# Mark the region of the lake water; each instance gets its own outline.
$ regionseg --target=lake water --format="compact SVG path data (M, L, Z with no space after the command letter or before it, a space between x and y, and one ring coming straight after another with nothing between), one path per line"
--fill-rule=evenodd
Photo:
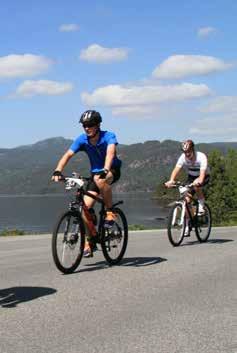
M17 228L26 232L51 232L59 214L64 210L67 209L71 196L67 194L65 195L52 195L12 196L0 196L0 230ZM143 193L139 194L114 194L113 201L124 200L124 204L121 206L127 217L129 225L136 224L142 225L148 228L160 228L165 226L168 210L160 205L158 200L152 199L153 194L147 193Z

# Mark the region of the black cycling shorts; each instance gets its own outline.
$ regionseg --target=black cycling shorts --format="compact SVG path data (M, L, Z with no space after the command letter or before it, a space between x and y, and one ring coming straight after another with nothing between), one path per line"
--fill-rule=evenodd
M93 191L98 193L99 194L101 192L94 181L94 175L98 174L96 173L91 173L91 179L88 183L86 191ZM110 170L113 175L113 180L111 184L112 184L119 180L121 175L120 168L121 167L115 167L117 168L113 168Z
M198 178L198 176L196 176L188 175L187 184L189 184L193 182L194 180ZM206 175L203 183L202 184L201 186L200 184L201 187L206 185L206 183L207 185L210 179L210 175Z

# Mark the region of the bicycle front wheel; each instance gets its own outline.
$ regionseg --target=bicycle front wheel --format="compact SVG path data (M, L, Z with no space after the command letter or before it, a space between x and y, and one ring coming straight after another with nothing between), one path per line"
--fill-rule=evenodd
M186 224L186 220L183 203L179 202L181 203L177 203L171 208L168 219L168 223L167 228L168 238L170 242L173 246L179 246L181 243L184 237L185 228Z
M78 267L82 259L85 242L85 231L83 222L80 216L77 212L67 211L62 214L54 228L52 239L52 253L55 264L58 269L62 272L66 274L71 273Z
M103 254L105 258L110 265L114 265L119 263L123 257L127 247L128 237L128 227L126 218L122 210L118 208L114 208L113 211L116 215L116 219L111 229L105 229L103 226L102 229L101 246Z
M212 219L211 212L209 207L205 202L204 207L204 214L199 216L198 214L197 216L195 230L196 235L199 242L205 242L208 240L211 230L212 223Z

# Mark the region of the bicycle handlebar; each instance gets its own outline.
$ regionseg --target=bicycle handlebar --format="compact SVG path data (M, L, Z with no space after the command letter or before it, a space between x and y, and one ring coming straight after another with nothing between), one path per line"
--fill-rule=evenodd
M65 184L65 188L66 190L70 190L75 187L81 188L84 186L85 182L90 180L91 179L90 177L86 177L82 176L77 173L72 173L72 176L64 176L63 174L59 180L60 182L64 182Z
M194 184L193 182L189 184L183 182L177 181L173 183L174 184L169 187L172 188L177 188L181 186L184 187L191 188L195 186L201 186L201 184ZM164 182L165 188L166 186Z

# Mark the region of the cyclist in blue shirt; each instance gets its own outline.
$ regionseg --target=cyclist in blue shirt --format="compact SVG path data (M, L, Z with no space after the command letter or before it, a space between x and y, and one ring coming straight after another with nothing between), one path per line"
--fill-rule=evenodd
M91 179L88 185L88 190L95 195L101 194L105 203L106 210L105 225L107 228L112 227L116 216L111 210L112 204L112 191L111 184L117 181L120 177L121 160L116 156L116 145L118 144L116 136L113 132L103 131L100 128L100 124L102 120L100 113L94 110L87 110L81 115L80 122L84 128L85 132L75 139L67 152L61 157L53 174L52 179L56 182L63 178L62 171L70 159L79 151L84 151L89 157L91 168ZM93 256L93 250L90 241L87 241L84 254L86 256ZM84 200L88 209L92 208L95 202L91 197L85 196ZM85 217L85 221L87 224L87 220Z

